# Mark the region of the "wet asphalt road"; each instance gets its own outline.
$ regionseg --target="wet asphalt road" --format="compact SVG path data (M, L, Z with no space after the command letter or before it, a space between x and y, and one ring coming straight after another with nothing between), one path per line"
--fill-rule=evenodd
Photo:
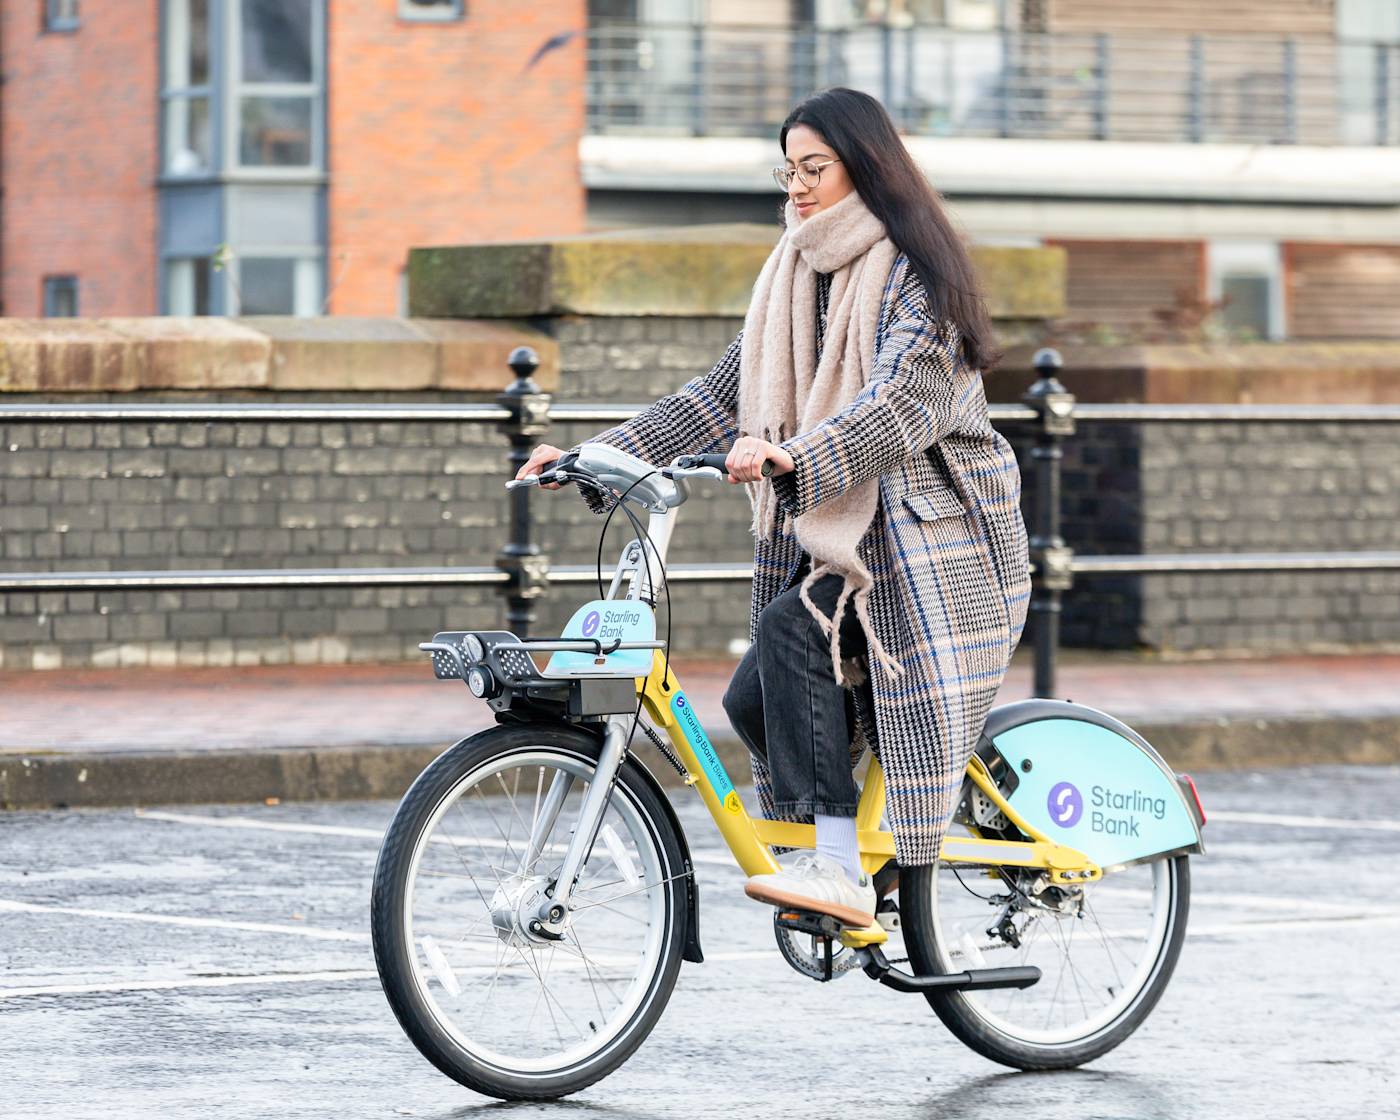
M435 1072L400 1033L373 975L366 908L377 841L395 806L386 802L28 813L0 815L0 1059L5 1117L468 1117L480 1115L607 1117L801 1116L1123 1118L1400 1116L1400 987L1395 964L1400 938L1400 767L1318 769L1210 774L1201 783L1209 854L1194 860L1190 934L1172 986L1145 1025L1120 1048L1081 1071L1052 1074L1011 1073L973 1054L945 1032L921 997L897 994L855 974L823 986L792 972L773 949L769 911L743 898L739 871L710 859L721 852L696 799L675 794L700 864L704 965L686 964L661 1024L626 1067L573 1098L554 1105L506 1105L478 1096Z

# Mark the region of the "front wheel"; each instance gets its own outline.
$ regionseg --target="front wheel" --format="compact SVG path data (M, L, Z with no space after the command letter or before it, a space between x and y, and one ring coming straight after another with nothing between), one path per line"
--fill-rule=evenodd
M385 836L375 870L371 914L375 958L386 995L402 1027L421 1052L443 1072L478 1092L510 1100L549 1100L580 1090L617 1068L645 1040L669 998L681 963L686 930L684 867L681 844L657 795L629 761L621 767L596 840L581 870L560 936L533 920L547 904L599 757L595 738L563 724L493 728L456 744L428 767L406 794Z
M927 994L935 1013L961 1041L990 1060L1022 1070L1069 1069L1099 1057L1121 1043L1143 1022L1166 988L1181 950L1189 908L1189 869L1186 855L1164 857L1112 871L1100 881L1071 888L1047 886L1035 871L1003 866L989 876L984 868L941 864L901 870L901 912L911 963L919 974L943 974L990 967L1032 965L1041 968L1041 980L1029 988Z

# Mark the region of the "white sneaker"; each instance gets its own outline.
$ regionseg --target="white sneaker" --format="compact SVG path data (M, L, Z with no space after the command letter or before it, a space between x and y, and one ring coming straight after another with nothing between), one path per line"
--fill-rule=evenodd
M876 895L870 875L863 872L859 884L851 880L844 866L829 856L813 851L804 851L797 855L790 866L777 872L752 876L746 882L745 893L753 899L781 907L788 907L830 915L846 926L865 928L875 923Z

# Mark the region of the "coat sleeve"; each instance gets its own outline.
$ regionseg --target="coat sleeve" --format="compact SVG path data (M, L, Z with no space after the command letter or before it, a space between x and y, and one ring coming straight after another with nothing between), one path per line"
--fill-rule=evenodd
M591 438L588 442L598 442L617 447L653 464L665 464L678 455L686 453L707 454L721 444L732 443L737 436L736 423L742 334L741 330L711 371L688 381L675 392L659 400L635 416ZM608 505L596 491L581 487L578 492L591 510L599 514L606 512Z
M957 425L962 409L975 400L979 372L968 367L961 356L959 332L951 322L940 324L931 316L927 294L913 269L908 268L901 287L897 311L877 353L871 378L850 404L809 431L786 440L781 446L793 457L794 470L771 479L778 502L794 518L931 447Z

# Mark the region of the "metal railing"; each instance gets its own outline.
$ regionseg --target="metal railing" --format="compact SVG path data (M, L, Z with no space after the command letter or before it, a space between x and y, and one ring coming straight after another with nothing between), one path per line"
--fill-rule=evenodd
M1032 588L1026 628L1034 646L1034 696L1055 695L1055 664L1063 593L1072 588L1074 576L1200 572L1400 570L1400 552L1286 552L1076 556L1061 536L1061 448L1080 422L1400 422L1400 405L1178 405L1078 404L1058 379L1062 364L1058 352L1044 348L1033 358L1038 377L1019 404L989 405L992 421L1035 423L1036 441L1029 454L1036 483L1028 532ZM536 605L554 583L588 583L596 578L595 566L554 567L534 539L528 487L509 493L509 533L492 566L423 568L354 568L55 572L0 573L0 594L17 592L335 587L493 585L504 595L507 628L526 639L536 618ZM552 422L611 425L632 417L643 405L555 404L531 379L539 363L534 351L522 346L511 353L509 364L516 377L494 404L312 404L0 404L0 423L87 422L207 422L448 421L499 425L509 442L505 478L514 478ZM668 564L667 578L682 581L751 581L752 563Z
M600 22L588 29L586 120L593 134L700 136L772 136L796 100L825 85L848 85L878 96L901 128L913 135L1051 139L1385 146L1400 143L1400 43L1311 37L960 31L934 26L823 28L806 25L743 27L706 24Z

